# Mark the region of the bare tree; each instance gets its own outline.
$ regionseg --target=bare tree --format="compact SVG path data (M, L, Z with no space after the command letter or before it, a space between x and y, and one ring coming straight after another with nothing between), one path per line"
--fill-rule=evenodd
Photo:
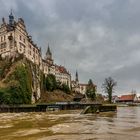
M105 78L103 85L102 83L102 87L104 91L104 92L108 94L109 103L113 102L112 101L112 93L114 92L114 88L117 84L117 81L116 83L112 77L107 77L109 78Z

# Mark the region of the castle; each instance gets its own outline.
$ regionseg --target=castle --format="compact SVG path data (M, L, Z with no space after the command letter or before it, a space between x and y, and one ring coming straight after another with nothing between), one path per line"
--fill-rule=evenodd
M42 58L41 48L40 48L33 42L32 37L28 33L23 19L21 18L17 19L19 20L17 22L14 17L12 11L9 16L9 22L7 23L3 17L2 19L2 23L0 27L0 56L3 58L9 57L8 58L14 57L18 54L23 54L27 59L31 61L35 64L39 66L40 70L42 70L46 77L48 74L52 74L55 75L57 81L58 81L69 86L69 88L72 88L73 90L74 91L82 93L85 93L86 89L86 84L79 84L78 75L77 71L76 74L76 79L75 81L71 81L71 75L65 67L54 64L54 60L53 60L51 51L48 43L48 48L46 53L45 58Z

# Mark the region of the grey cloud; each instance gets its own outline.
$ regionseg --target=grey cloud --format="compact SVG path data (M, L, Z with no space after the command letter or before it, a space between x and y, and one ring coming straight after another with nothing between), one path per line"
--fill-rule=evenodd
M136 0L77 0L69 0L71 1L63 0L29 0L31 1L23 0L12 0L3 1L5 0L0 0L1 5L0 8L0 16L8 16L8 13L12 7L17 18L18 17L23 17L27 26L28 31L32 35L34 40L38 45L42 47L43 56L49 41L53 54L56 63L64 65L69 69L73 76L74 76L76 69L78 70L79 74L79 79L83 82L87 82L89 78L93 79L96 84L97 82L99 91L101 91L101 85L105 77L112 76L118 83L118 87L116 93L119 94L125 92L131 91L132 88L140 92L139 82L140 80L139 74L140 56L140 46L139 48L140 40L140 27L139 29L140 21L139 17L140 13L140 8L139 10L140 1Z

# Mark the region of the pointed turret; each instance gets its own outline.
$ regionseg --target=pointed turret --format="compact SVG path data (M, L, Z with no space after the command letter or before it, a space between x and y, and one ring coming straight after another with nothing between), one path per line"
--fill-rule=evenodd
M46 53L47 54L45 55L50 57L51 56L52 58L52 54L50 50L49 44L48 43L48 48Z
M10 26L14 25L14 17L11 9L11 12L9 16L9 24Z
M76 75L75 80L77 82L79 82L78 76L78 72L76 70L76 74L75 77Z
M46 61L51 64L53 64L52 54L48 43L48 48L46 54Z
M46 54L46 58L48 59L52 59L52 54L50 50L49 44L48 43L48 48Z

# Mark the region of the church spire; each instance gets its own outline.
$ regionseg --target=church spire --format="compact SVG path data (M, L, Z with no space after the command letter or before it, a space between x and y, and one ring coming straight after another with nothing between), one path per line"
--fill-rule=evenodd
M51 50L50 52L49 42L48 44L48 48L46 54L47 55L52 55Z
M75 81L78 82L79 82L78 75L78 73L76 69L76 73L75 77L76 75L75 79L76 77Z
M51 64L53 64L52 54L48 43L48 46L46 54L46 61Z

